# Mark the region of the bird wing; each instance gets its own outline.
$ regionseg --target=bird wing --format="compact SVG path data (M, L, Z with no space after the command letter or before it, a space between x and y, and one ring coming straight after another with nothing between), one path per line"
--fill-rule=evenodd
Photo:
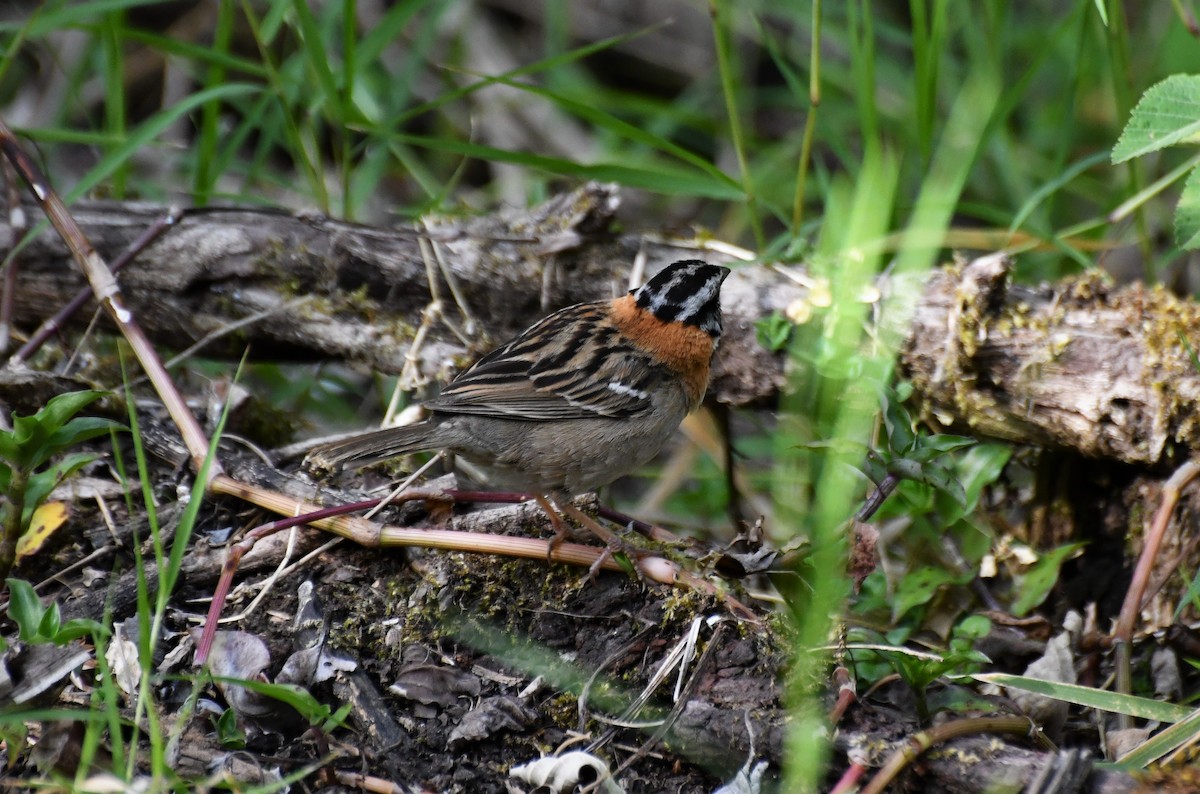
M667 373L645 355L620 342L617 330L608 317L608 302L572 306L551 314L505 345L489 353L451 383L440 396L426 404L435 411L540 421L599 417L622 418L638 415L651 407L650 393Z

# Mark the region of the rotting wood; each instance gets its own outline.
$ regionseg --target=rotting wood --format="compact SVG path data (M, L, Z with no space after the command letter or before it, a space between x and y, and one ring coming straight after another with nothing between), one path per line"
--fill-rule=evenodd
M901 358L903 374L912 380L933 424L967 430L970 434L1073 449L1087 456L1151 466L1167 463L1186 450L1200 448L1200 376L1182 340L1200 349L1200 305L1140 284L1114 290L1098 272L1034 288L1008 284L1009 262L993 255L931 274Z
M1200 448L1200 377L1180 339L1200 349L1200 308L1158 289L1136 285L1116 290L1095 273L1040 287L1010 286L1005 261L987 258L933 272L927 282L901 360L901 373L912 380L934 423L980 435L1061 448L1145 466L1167 465L1187 450ZM253 210L204 211L189 215L121 274L122 283L143 326L163 345L178 349L239 320L266 315L205 348L205 355L241 355L247 344L257 359L341 360L392 373L399 372L430 296L416 228L376 229L323 218ZM435 241L479 327L469 348L438 322L417 354L419 369L427 377L441 377L554 307L615 294L624 288L630 263L640 252L651 266L698 255L728 263L729 256L698 251L705 243L610 232L619 199L615 187L592 183L529 210L506 210L482 217L429 220L423 233ZM756 321L804 302L809 290L773 268L750 265L735 270L723 289L726 330L709 398L742 407L771 402L785 382L785 356L766 351L756 342ZM31 324L45 317L82 283L56 236L44 231L22 252L17 307L19 321ZM101 253L111 257L165 209L147 204L81 203L73 212ZM7 245L12 231L0 224L0 244ZM454 322L463 321L452 305L443 307Z

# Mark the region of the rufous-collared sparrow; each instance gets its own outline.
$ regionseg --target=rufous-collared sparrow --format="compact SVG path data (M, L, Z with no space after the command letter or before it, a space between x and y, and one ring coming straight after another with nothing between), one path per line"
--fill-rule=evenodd
M718 294L729 269L695 259L670 264L639 288L615 300L577 304L551 314L485 356L451 382L437 398L425 404L433 415L421 424L372 431L313 449L308 461L317 468L358 467L404 454L435 450L452 452L486 474L489 486L554 497L575 495L604 486L650 460L663 446L687 414L699 406L706 390L710 366L723 329Z

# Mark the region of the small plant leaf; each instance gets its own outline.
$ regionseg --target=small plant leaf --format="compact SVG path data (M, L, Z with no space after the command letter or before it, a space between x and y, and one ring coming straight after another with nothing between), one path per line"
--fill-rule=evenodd
M1186 180L1177 205L1175 216L1175 237L1177 245L1182 249L1189 250L1200 248L1200 167L1191 171Z
M25 514L22 520L22 526L28 527L32 520L33 511L47 499L55 487L82 467L95 460L96 456L85 453L78 453L68 456L46 469L30 476L25 487Z
M65 425L84 407L105 395L105 392L89 390L59 394L48 401L44 407L32 416L45 430L47 434L52 434Z
M1022 616L1043 602L1058 579L1061 566L1083 548L1085 544L1076 543L1064 545L1045 554L1021 577L1018 596L1011 608L1013 615Z
M84 618L74 618L62 625L51 639L56 644L61 645L76 639L84 637L103 637L109 634L108 629L98 621Z
M942 586L955 582L960 578L948 570L932 567L924 567L903 577L897 588L893 605L893 621L898 622L900 618L913 608L926 604Z
M52 603L49 607L45 609L39 622L37 632L37 639L44 640L54 640L59 633L61 626L61 618L59 608L57 603Z
M16 550L16 557L18 561L35 554L54 533L66 520L69 514L68 506L62 501L53 501L41 505L34 511L28 527L18 540Z
M319 701L311 692L296 684L271 683L256 680L219 676L213 676L214 681L243 687L257 694L276 700L289 706L299 714L311 725L323 724L332 714L330 707Z
M939 493L950 497L959 509L965 508L967 499L966 493L957 476L956 470L952 461L935 461L924 467L922 481L933 487Z
M902 455L910 451L916 441L917 435L913 428L911 416L898 400L889 399L883 414L883 418L887 432L890 450L895 454Z
M1117 164L1177 144L1196 141L1200 133L1200 75L1172 75L1146 91L1132 112L1130 118L1112 152L1112 163Z
M922 441L921 446L923 450L928 450L943 454L977 444L978 440L974 438L948 434L937 434L926 437Z
M23 579L9 578L7 582L9 593L8 615L17 625L20 639L25 642L34 642L37 637L37 629L41 622L44 610L40 601L31 584Z
M759 344L768 350L775 352L781 350L786 346L794 327L791 321L781 313L777 311L756 321L756 337Z
M14 462L19 451L19 446L12 431L0 431L0 460Z
M227 749L243 749L246 745L246 734L238 724L236 711L232 708L226 708L214 723L220 744Z
M1156 700L1073 684L1040 680L1022 676L1000 673L974 673L970 676L979 682L990 683L1042 695L1085 707L1133 716L1138 718L1170 723L1176 723L1196 713L1192 708Z
M60 449L80 443L87 440L105 435L115 430L126 430L127 427L116 421L100 417L79 417L72 420L51 434L48 443L56 448Z

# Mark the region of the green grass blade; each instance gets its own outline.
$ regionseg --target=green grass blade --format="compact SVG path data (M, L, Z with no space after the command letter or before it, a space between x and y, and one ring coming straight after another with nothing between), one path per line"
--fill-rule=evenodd
M220 172L213 170L219 138L221 102L215 98L202 104L196 146L195 166L193 170L193 201L200 207L208 203ZM212 50L220 54L227 54L231 45L234 22L234 12L233 0L219 0L217 7L217 18L213 37ZM205 79L205 87L210 90L226 83L226 68L219 59L209 63Z
M740 191L742 186L738 182L709 161L662 137L649 132L642 127L626 122L594 106L579 102L554 91L503 77L496 77L495 82L547 99L562 109L618 136L670 155L694 167L734 190Z
M740 87L746 84L740 77L734 61L734 52L730 33L732 24L729 18L728 0L711 0L712 25L718 64L718 69L726 110L728 126L738 164L750 222L757 248L761 250L765 247L765 237L757 204L758 194L754 187L752 172L748 161L746 136L742 127L742 91Z
M1067 683L1049 681L1002 673L981 673L970 676L976 680L1041 695L1072 704L1130 716L1138 718L1169 723L1176 723L1200 713L1193 709L1151 699Z
M1056 177L1045 183L1031 194L1029 198L1021 205L1007 229L1010 235L1016 232L1039 205L1045 200L1086 170L1107 160L1109 155L1103 151L1084 158L1071 166Z
M26 35L31 38L38 38L65 29L87 27L94 25L97 18L105 15L143 6L154 6L162 0L83 0L79 2L72 0L63 0L59 2L40 5L39 12L32 20L17 22L0 22L0 33L14 32L23 28L28 24Z
M262 90L260 86L238 83L232 83L201 91L192 95L177 104L161 110L136 127L127 137L122 144L108 153L74 186L64 196L68 204L77 200L108 178L116 169L154 141L180 118L209 101L229 97L254 93Z
M1179 748L1192 746L1200 740L1200 709L1192 711L1189 716L1168 727L1141 744L1118 759L1119 765L1141 769L1158 761Z
M621 163L580 164L563 158L513 151L471 142L426 136L396 134L395 139L411 145L454 154L458 154L487 161L526 166L553 174L618 183L664 194L690 195L730 200L745 200L741 190L707 174L681 170L662 165L639 166Z

